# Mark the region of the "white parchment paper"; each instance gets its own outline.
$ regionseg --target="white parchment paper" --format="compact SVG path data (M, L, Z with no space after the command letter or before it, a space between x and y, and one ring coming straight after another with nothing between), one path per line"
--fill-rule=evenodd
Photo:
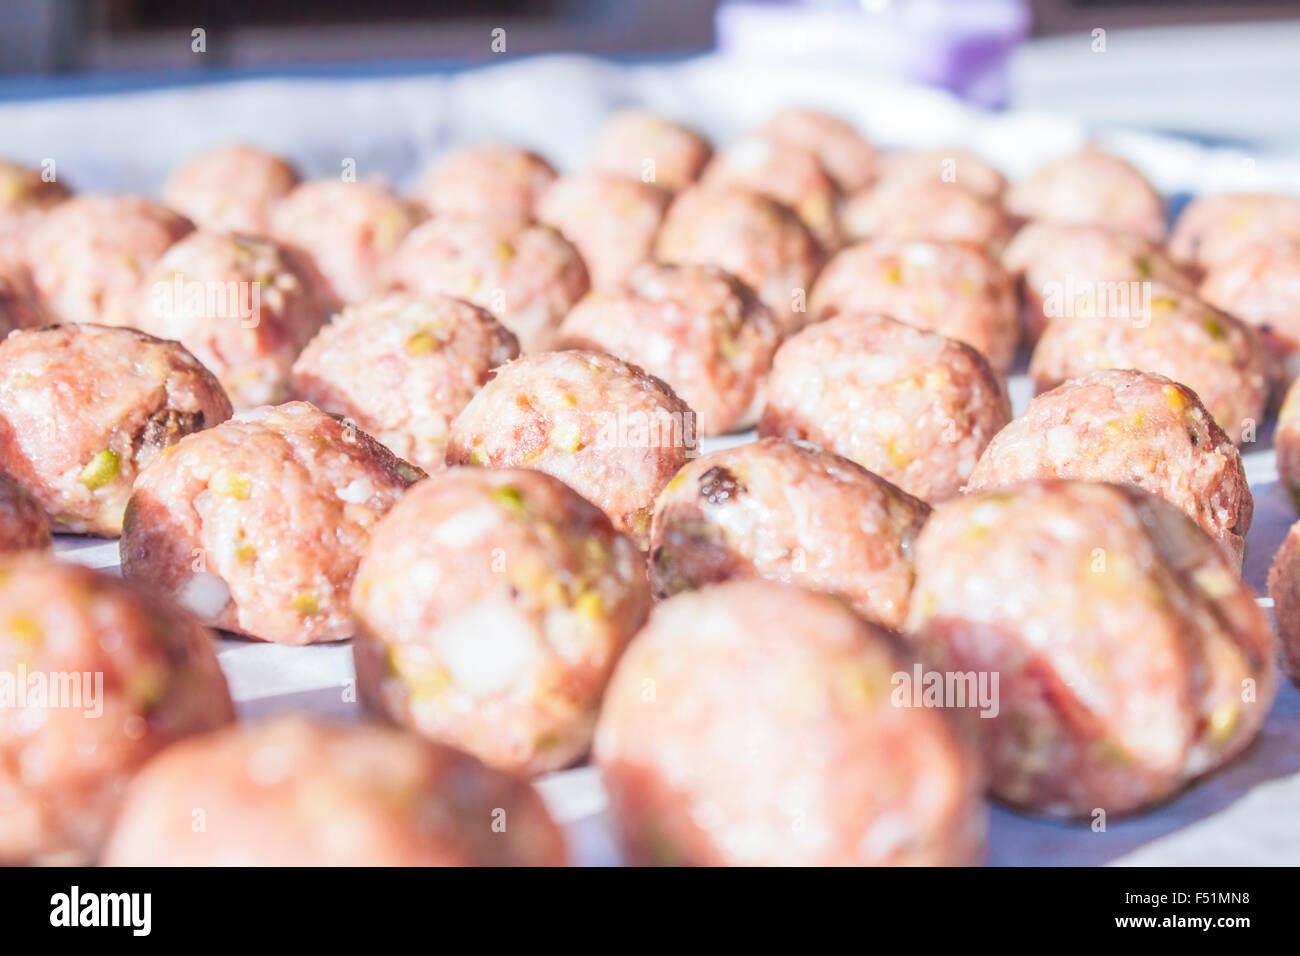
M1028 113L985 114L935 92L813 67L776 68L714 56L677 64L626 67L574 56L524 60L453 76L260 80L108 96L0 103L0 155L34 163L54 158L60 176L79 189L158 193L171 166L207 146L239 139L291 156L308 175L335 175L351 159L362 176L380 176L403 188L441 148L488 138L520 142L545 154L563 170L579 167L600 121L616 106L641 103L695 124L722 143L786 104L818 106L838 111L884 146L965 145L998 164L1013 178L1025 175L1046 158L1078 147L1091 134L1138 164L1169 196L1247 188L1300 192L1300 157L1256 162L1237 150L1213 149L1134 131L1086 130L1068 118ZM1110 823L1104 833L993 809L988 862L995 864L1300 864L1300 692L1286 684L1257 743L1237 760L1153 813ZM351 720L360 716L348 693L353 670L348 644L293 648L223 639L218 652L243 718L299 709ZM589 767L545 777L538 786L567 832L576 861L596 865L617 863L598 774ZM1279 486L1268 434L1244 456L1257 510L1247 544L1244 575L1261 596L1269 563L1296 514ZM55 545L65 557L98 567L117 568L117 543L65 538ZM1011 379L1014 406L1022 409L1030 391L1023 374Z

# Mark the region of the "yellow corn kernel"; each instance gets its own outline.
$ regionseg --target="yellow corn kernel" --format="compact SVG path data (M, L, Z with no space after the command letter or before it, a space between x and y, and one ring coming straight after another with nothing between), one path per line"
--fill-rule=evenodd
M523 494L513 485L503 485L492 489L490 493L492 499L498 505L515 516L521 517L526 514L526 504Z
M572 421L558 424L551 429L549 439L551 445L564 451L575 452L582 447L582 431L580 426Z
M1239 710L1232 701L1225 701L1216 707L1210 714L1209 720L1210 740L1217 745L1222 745L1230 739L1237 725L1239 714Z
M92 491L101 488L113 481L119 475L120 456L111 449L105 449L95 455L85 466L81 472L78 479L81 484Z
M578 615L590 621L599 621L603 616L603 602L599 594L593 590L588 590L581 594L574 603L573 608Z
M290 604L291 608L299 614L305 616L311 616L321 612L317 598L310 592L303 591L295 595Z
M410 336L405 343L405 349L408 355L415 356L427 355L437 351L443 343L432 330L424 329Z
M218 495L238 500L245 500L249 497L251 490L251 481L245 476L231 470L222 468L217 470L208 481L208 490Z

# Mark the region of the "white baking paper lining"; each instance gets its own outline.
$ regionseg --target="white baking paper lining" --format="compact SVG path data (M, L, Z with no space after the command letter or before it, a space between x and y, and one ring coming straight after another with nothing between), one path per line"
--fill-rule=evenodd
M842 113L884 146L964 146L981 153L1016 179L1047 158L1079 146L1090 133L1066 118L1030 113L986 114L932 91L835 70L800 67L780 68L717 56L669 65L625 67L580 57L557 56L515 62L451 76L258 80L121 95L0 103L0 155L32 163L54 158L60 175L79 189L157 193L173 164L210 145L241 139L291 156L308 175L333 175L350 159L361 176L378 175L403 188L438 151L454 143L503 138L536 148L564 170L579 167L600 121L614 108L635 102L675 115L723 143L785 105L814 105ZM1300 864L1300 691L1286 683L1258 741L1239 759L1152 813L1110 823L1104 833L993 808L988 862L992 864ZM242 718L301 709L341 719L359 718L357 705L346 700L353 674L348 644L295 648L222 638L218 652ZM1133 160L1169 195L1244 189L1300 190L1300 159L1256 160L1244 154L1130 131L1093 131L1108 147ZM537 785L566 832L575 862L597 865L618 863L599 777L591 767L543 777ZM1257 509L1246 549L1244 576L1262 596L1269 564L1296 514L1279 486L1268 434L1244 458ZM117 568L117 543L64 537L55 546L63 557L101 568ZM1013 405L1020 411L1030 392L1021 373L1011 379ZM735 437L705 444L705 450L745 439Z

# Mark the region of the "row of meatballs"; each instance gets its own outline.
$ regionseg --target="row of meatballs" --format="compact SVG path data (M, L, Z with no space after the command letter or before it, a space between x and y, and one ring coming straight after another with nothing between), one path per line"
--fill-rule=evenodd
M173 631L170 615L286 644L355 637L358 690L370 710L495 768L465 771L504 808L502 777L568 767L595 745L631 859L662 862L974 862L981 851L984 789L1019 807L1072 816L1143 808L1241 750L1263 721L1274 692L1273 634L1236 573L1252 504L1233 440L1248 440L1273 379L1255 327L1207 306L1186 263L1240 232L1245 199L1228 199L1232 222L1197 212L1194 249L1166 274L1140 176L1095 149L1059 162L1012 190L971 156L877 157L857 134L826 118L796 112L716 157L690 131L641 115L616 119L592 163L684 190L615 283L596 278L595 259L624 236L606 195L582 201L596 240L530 223L548 194L570 185L516 150L454 155L428 178L429 222L381 249L333 248L359 183L285 185L286 198L253 202L274 221L300 189L341 185L296 242L197 232L180 242L272 254L290 283L252 273L261 296L293 287L312 316L354 301L299 352L251 372L228 354L208 304L185 305L185 270L168 305L199 319L214 341L186 349L133 331L84 325L15 333L0 348L0 449L21 487L5 484L0 518L18 543L44 544L49 528L121 536L125 584L187 607L139 614ZM511 790L533 850L519 849L484 802L446 807L447 792L378 765L351 781L315 760L348 745L354 731L290 722L205 736L169 749L136 780L105 857L123 862L168 845L185 861L291 859L288 840L319 861L356 861L364 846L414 847L388 861L559 862L563 853L535 803ZM206 663L175 653L172 665L208 674L188 720L167 718L166 666L142 695L123 667L123 718L80 735L110 768L68 786L68 728L44 736L19 722L12 780L0 800L28 815L11 860L97 854L128 775L163 742L228 721L228 697ZM15 595L37 595L29 620L4 623L17 661L39 674L79 658L66 623L39 618L77 572L35 558L11 568ZM898 705L890 685L918 656L945 671L997 674L1005 681L997 716L969 727L943 710ZM545 309L516 317L501 271L534 259L523 232L559 249L569 234L590 292L575 304L543 281ZM1122 317L1053 294L1060 276L1102 275L1129 245L1132 270L1166 284ZM83 266L90 249L112 248L138 277L141 264L102 234L73 252L73 291L34 279L45 257L27 250L36 308L73 322L52 303L92 303L91 320L113 324L110 288ZM381 280L418 232L485 234L457 288L419 288L418 280L464 258L457 236L414 258L410 281ZM1022 334L1041 337L1033 366L1041 387L1068 379L1011 423L1001 377ZM1065 256L1056 280L1024 273L1025 333L1008 271L994 263L1018 207L1035 218L1006 250ZM275 784L266 815L206 841L189 816L192 806L238 806ZM694 432L722 433L758 419L763 441L694 460ZM968 196L1002 223L986 235L908 235L964 216ZM471 812L497 856L463 848L444 825ZM342 828L284 815L305 805L355 810ZM1049 481L981 491L1046 476L1120 482L1148 490ZM1049 351L1053 329L1111 319ZM196 162L203 167L267 158L229 150ZM342 419L302 402L230 411L283 396L285 387ZM1103 205L1079 210L1080 169ZM103 614L92 614L83 640L104 646ZM381 218L362 216L357 235L382 237ZM349 288L340 275L370 265L372 279ZM80 199L40 214L34 236ZM821 167L831 188L795 191ZM734 581L733 577L795 582L808 590ZM214 782L188 768L231 765ZM845 233L879 236L835 252ZM1286 230L1272 218L1262 230L1270 244ZM652 593L666 599L643 629Z

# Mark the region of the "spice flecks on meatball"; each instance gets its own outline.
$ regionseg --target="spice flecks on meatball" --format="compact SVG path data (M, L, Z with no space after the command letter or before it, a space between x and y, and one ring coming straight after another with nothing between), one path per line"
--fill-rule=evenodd
M531 775L567 767L587 753L601 696L618 655L645 618L650 602L642 554L632 541L615 530L603 513L559 480L532 470L455 468L416 486L377 527L353 586L352 606L359 625L354 649L361 701L374 711L429 738L473 754L490 766Z
M217 379L178 343L161 340L131 329L72 324L15 332L0 343L0 467L35 495L58 531L115 537L121 531L124 509L138 473L185 435L218 424L231 415L231 406Z
M312 340L293 366L294 395L326 411L352 421L399 456L432 473L443 468L449 424L491 376L496 368L519 355L518 340L486 311L464 301L441 295L394 292L380 294L344 310Z
M697 448L694 413L665 383L610 355L574 350L526 355L502 367L453 422L447 446L447 464L537 469L557 477L606 512L616 528L632 536L643 549L648 545L654 498Z
M988 442L1010 419L1010 403L999 379L979 352L959 342L880 316L848 314L815 324L787 341L777 352L758 433L763 436L807 440L844 456L924 501L937 501L958 493Z
M1275 641L1264 613L1222 549L1178 509L1138 488L1088 482L1046 481L962 496L935 508L916 544L917 581L906 631L922 656L944 673L999 673L999 711L981 724L993 795L1016 806L1052 815L1076 817L1134 812L1171 796L1191 780L1220 766L1248 745L1264 721L1276 691Z
M183 441L139 476L128 507L120 546L123 576L146 582L181 601L210 626L277 643L297 645L345 639L353 634L347 594L373 527L422 471L396 457L367 434L301 401L245 411L222 425Z
M467 220L448 218L432 220L413 230L396 253L389 271L390 282L400 289L455 296L488 310L518 338L523 351L532 352L554 348L561 319L590 288L588 271L578 251L556 230L546 226L522 224L510 219Z
M619 288L590 293L566 316L560 331L565 347L602 350L638 366L667 382L696 413L699 433L714 436L751 425L761 404L761 388L781 336L773 317L746 286L722 270L704 265L663 266L648 264L637 269Z

